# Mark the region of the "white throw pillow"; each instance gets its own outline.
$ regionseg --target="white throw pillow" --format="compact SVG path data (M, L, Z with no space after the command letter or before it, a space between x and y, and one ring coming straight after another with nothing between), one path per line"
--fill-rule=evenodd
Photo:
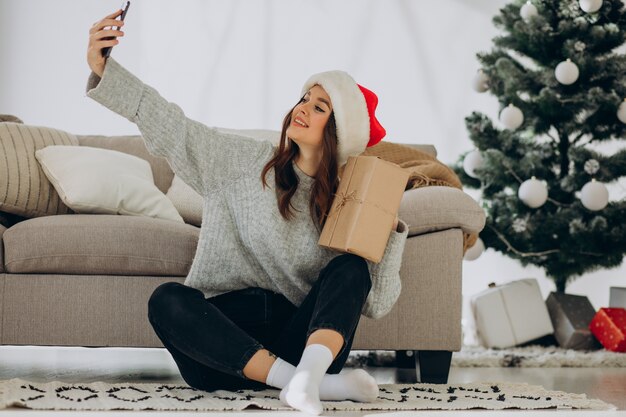
M141 158L121 152L105 149L82 146L48 146L34 153L45 174L65 204L77 213L137 215L165 219L180 222L184 222L174 206L154 183L150 164Z
M201 195L188 185L177 175L175 175L171 185L166 194L167 197L173 204L186 223L200 227L202 222L203 206L203 200Z

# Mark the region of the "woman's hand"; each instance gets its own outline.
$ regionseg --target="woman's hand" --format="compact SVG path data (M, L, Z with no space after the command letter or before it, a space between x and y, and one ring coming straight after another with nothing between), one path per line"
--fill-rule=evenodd
M104 71L106 60L102 55L101 50L106 47L111 47L119 43L118 39L105 40L106 37L117 37L124 36L123 32L119 30L112 30L113 26L123 26L124 22L115 18L123 14L121 9L107 16L94 24L89 31L89 41L87 55L87 61L89 66L94 73L101 77ZM110 26L111 29L103 30L104 28Z
M397 231L397 228L399 220L398 216L396 215L395 219L393 224L392 231Z

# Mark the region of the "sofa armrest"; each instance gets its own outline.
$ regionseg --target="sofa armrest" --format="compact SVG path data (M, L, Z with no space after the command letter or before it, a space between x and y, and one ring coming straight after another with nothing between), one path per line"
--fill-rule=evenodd
M455 228L448 230L424 234L408 238L405 245L400 272L402 290L398 300L388 315L376 320L362 316L359 322L352 349L411 350L436 350L459 351L462 344L461 319L462 313L462 254L463 238L461 229Z
M436 231L459 228L468 233L478 233L483 229L486 219L485 212L473 198L461 190L456 188L444 186L429 186L408 190L404 193L399 210L398 217L407 223L409 227L409 236L419 235Z
M7 229L7 228L0 224L0 273L1 273L5 272L4 265L4 249L3 238L3 234Z

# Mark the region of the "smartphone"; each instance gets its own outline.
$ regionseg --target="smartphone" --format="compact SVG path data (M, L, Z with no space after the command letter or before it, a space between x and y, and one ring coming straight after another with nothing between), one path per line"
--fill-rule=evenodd
M120 16L121 21L124 21L126 15L129 7L130 5L130 1L124 1L121 7L122 11L121 18ZM106 58L109 57L112 49L112 47L106 47L101 49L102 56ZM115 37L106 37L101 39L105 40L111 40L117 38ZM115 30L119 30L119 27L115 27L114 31Z

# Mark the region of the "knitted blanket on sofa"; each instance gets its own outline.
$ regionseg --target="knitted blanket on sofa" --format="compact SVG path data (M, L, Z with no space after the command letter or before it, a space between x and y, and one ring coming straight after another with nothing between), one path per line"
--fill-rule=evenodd
M435 157L427 153L404 145L382 141L378 144L365 150L362 155L367 156L376 156L382 159L396 164L409 172L410 176L406 186L406 190L428 186L448 186L462 189L462 184L459 178L453 170L441 162ZM464 233L464 252L474 244L478 238L478 234Z

